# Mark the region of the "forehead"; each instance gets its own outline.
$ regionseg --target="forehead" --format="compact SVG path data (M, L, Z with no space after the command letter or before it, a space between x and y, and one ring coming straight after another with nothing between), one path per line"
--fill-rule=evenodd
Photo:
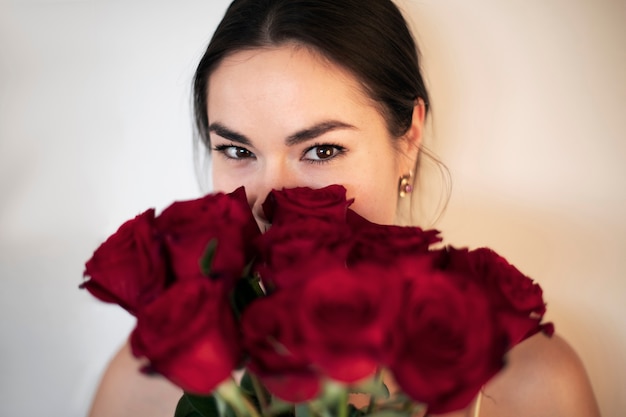
M338 112L349 115L359 108L367 107L378 112L378 108L366 93L358 79L347 70L308 48L291 44L278 47L259 48L239 51L225 57L211 75L209 79L207 93L207 108L210 120L223 117L225 113L235 113L244 114L250 111L272 113L289 110L290 113L307 112L312 116L327 117Z

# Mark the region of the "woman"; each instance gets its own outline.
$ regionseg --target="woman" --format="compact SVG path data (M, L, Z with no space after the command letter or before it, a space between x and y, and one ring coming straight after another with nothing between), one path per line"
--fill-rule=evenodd
M387 224L406 222L410 217L414 182L419 176L424 123L429 111L429 99L420 71L416 47L402 15L390 0L235 0L216 31L196 72L194 90L196 124L201 141L213 153L212 176L215 190L229 192L244 184L256 219L262 228L269 226L260 207L270 189L299 186L318 187L338 183L346 187L348 196L355 199L353 209L371 221ZM557 336L551 338L538 334L517 345L510 353L510 364L485 386L478 398L465 410L460 410L449 416L599 416L590 385L580 360L566 342ZM91 413L92 417L129 415L171 416L181 391L162 379L144 377L137 372L138 364L125 346L110 364L95 399Z

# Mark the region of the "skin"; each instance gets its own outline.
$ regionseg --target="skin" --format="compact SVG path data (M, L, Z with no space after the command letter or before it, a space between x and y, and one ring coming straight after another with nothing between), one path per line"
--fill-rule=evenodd
M397 195L398 178L412 169L416 161L424 123L424 108L421 102L416 103L413 125L402 138L392 138L378 107L369 99L356 79L349 73L306 48L290 45L278 47L241 51L226 57L209 79L208 111L213 153L212 171L215 190L229 192L244 184L257 221L263 227L268 226L259 207L272 188L303 186L316 188L335 183L345 185L349 197L355 198L354 209L367 218L378 223L393 223L404 208ZM515 346L509 354L507 367L484 387L480 413L482 417L543 416L591 417L600 415L589 381L579 358L564 340L556 335L551 338L538 334ZM131 356L128 346L124 346L109 365L95 398L90 417L145 416L172 416L181 391L160 377L146 377L138 373L139 362ZM466 409L445 415L449 417L474 416L474 403Z
M360 85L352 75L306 48L290 45L283 47L242 51L227 57L209 78L208 110L211 144L213 149L212 176L215 190L230 192L242 185L246 187L250 204L258 221L265 224L260 206L271 188L303 186L317 188L338 183L346 187L348 198L356 198L352 208L373 222L389 224L394 222L398 208L397 187L399 177L412 169L417 155L424 115L423 105L417 105L416 124L400 139L391 138L387 126L376 105L364 94Z

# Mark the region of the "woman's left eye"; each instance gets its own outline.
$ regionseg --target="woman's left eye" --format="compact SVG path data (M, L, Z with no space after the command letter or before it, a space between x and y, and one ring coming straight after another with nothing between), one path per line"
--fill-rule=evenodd
M338 145L324 144L326 145L316 145L309 148L304 152L302 159L311 162L320 163L328 161L344 153L346 148Z

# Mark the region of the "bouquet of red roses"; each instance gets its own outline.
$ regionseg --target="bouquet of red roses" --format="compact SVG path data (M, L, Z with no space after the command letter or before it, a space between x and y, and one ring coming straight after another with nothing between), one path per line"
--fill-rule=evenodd
M176 411L176 416L272 416L293 412L297 415L355 417L372 414L410 416L424 404L432 414L466 408L484 384L504 366L508 349L538 331L553 332L551 324L541 324L545 309L541 288L490 249L467 250L436 246L442 240L436 230L373 224L350 209L344 187L336 185L317 190L300 188L272 191L262 207L272 227L261 234L249 208L243 187L230 194L212 194L193 201L175 202L157 217L152 209L127 222L97 249L86 265L87 280L80 285L101 300L119 304L138 319L130 338L133 353L150 361L144 371L160 373L186 391ZM370 393L370 405L360 409L349 404L348 394L352 392ZM382 370L391 374L399 389L391 394L382 381ZM235 370L244 370L243 378L236 384L232 375Z

